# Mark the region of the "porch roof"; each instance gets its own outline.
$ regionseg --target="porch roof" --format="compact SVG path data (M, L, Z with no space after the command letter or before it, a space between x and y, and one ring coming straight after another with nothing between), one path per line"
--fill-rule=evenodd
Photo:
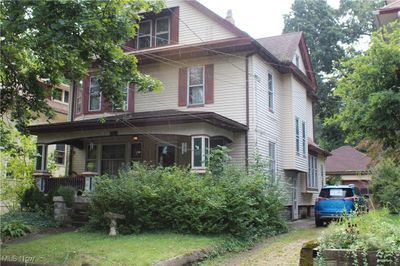
M165 110L159 111L142 112L134 113L129 113L118 115L108 116L100 118L75 121L49 124L37 125L29 126L28 129L31 134L38 135L42 133L61 132L70 132L84 129L87 130L93 130L107 128L116 128L127 127L131 125L138 127L144 126L176 124L186 123L203 122L234 132L240 132L247 131L248 127L243 124L213 112L191 111Z

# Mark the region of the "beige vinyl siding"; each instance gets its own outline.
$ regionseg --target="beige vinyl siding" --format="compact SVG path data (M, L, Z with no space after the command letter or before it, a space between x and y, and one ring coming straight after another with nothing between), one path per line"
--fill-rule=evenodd
M292 126L295 130L295 118L297 117L299 118L300 134L300 153L295 155L295 169L304 172L308 172L308 154L307 139L308 135L306 134L306 153L307 154L303 155L302 136L302 122L305 121L306 123L306 132L308 127L313 125L307 124L307 101L306 90L296 79L292 78L292 82L293 98L292 96L293 108ZM294 140L293 145L294 149L296 148L296 144Z
M236 37L233 33L229 31L216 22L187 3L183 0L167 0L166 3L167 7L172 7L179 6L179 44L191 44L209 41L219 40L231 38Z
M218 56L179 61L179 66L175 63L172 65L166 62L153 64L144 66L141 71L154 77L159 79L164 85L164 90L160 92L142 93L136 93L135 98L135 112L154 111L158 110L175 109L183 111L212 111L246 125L246 86L245 55L238 55L238 57L226 56ZM178 94L179 68L207 64L214 64L214 103L210 104L206 104L202 107L178 107Z
M249 146L249 153L252 159L256 153L264 159L269 160L269 142L275 143L275 157L277 174L282 176L282 144L280 130L280 121L282 101L281 95L282 88L281 75L270 65L263 60L259 56L253 55L249 61L250 82L249 86L250 92L250 115ZM268 100L268 73L272 74L274 83L274 109L272 113L269 109Z
M291 74L286 74L282 76L282 90L278 91L281 102L280 107L280 116L279 118L281 127L280 130L280 135L285 137L282 137L282 164L284 169L295 169L295 135L294 118L295 116L293 108L293 99L294 92L292 86L293 80Z
M303 192L299 194L299 205L314 205L317 198L321 189L325 184L323 184L323 180L326 180L325 167L325 160L322 156L318 156L317 159L317 186L318 190L316 191L307 191L306 186L307 178L306 174L301 177L300 191L302 191ZM323 170L324 170L323 174L321 174L321 165L323 166Z
M306 105L306 122L307 128L306 126L307 136L313 140L314 140L314 136L313 127L314 126L313 119L313 104L312 100L308 97L307 96Z
M85 154L85 150L83 149L79 149L74 147L71 152L72 152L72 172L78 174L80 174L85 171L85 161L86 159Z

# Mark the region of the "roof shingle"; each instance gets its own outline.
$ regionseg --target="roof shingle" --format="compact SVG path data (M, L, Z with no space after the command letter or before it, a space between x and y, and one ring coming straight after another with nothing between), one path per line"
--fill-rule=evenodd
M336 149L331 152L332 156L328 157L325 164L327 174L335 172L360 172L367 171L369 164L371 160L367 155L361 152L350 146L343 146Z
M293 32L280 35L263 38L257 39L258 42L280 60L284 62L291 62L294 56L302 35L302 32Z

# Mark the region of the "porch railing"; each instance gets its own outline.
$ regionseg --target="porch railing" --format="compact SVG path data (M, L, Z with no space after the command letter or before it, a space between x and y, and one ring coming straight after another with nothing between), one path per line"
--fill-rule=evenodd
M82 190L82 192L85 188L85 177L83 176L75 176L73 177L53 178L49 177L43 178L43 186L42 188L44 193L48 193L49 191L53 191L59 187L61 186L72 187L78 190Z

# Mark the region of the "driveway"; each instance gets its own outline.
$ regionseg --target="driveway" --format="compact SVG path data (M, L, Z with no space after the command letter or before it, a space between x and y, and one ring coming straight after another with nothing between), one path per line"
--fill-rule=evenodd
M272 266L279 265L285 266L294 265L298 265L300 252L303 243L313 239L319 238L318 237L324 228L315 228L314 219L304 219L289 223L290 229L288 233L266 239L248 251L232 254L228 254L224 256L218 257L212 260L206 261L201 265L214 265L229 266L233 265L237 266L241 265L245 266L254 265Z

